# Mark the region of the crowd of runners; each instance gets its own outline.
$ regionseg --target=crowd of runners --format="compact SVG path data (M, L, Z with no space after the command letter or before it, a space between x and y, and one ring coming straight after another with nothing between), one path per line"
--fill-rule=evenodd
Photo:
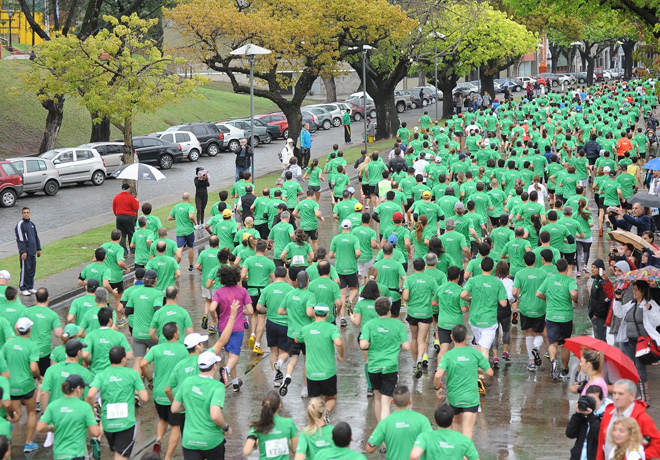
M653 80L586 87L517 100L494 101L436 122L425 113L414 128L402 123L391 151L366 153L350 166L337 144L323 165L313 158L302 171L295 156L285 156L281 180L255 191L250 173L242 168L230 191L221 191L203 228L209 233L208 245L194 258L195 233L202 228L187 192L168 216L177 223L175 242L147 203L143 204L135 233L124 243L121 230L114 230L78 278L87 293L71 302L65 326L50 308L47 288L33 289L37 304L26 309L8 271L0 270L0 416L0 455L11 439L12 427L27 412L26 439L21 439L26 454L38 449L34 430L48 433L44 447L52 446L55 460L80 459L89 455L98 460L103 436L117 460L131 458L139 405L153 400L158 416L154 453L171 460L180 441L185 460L237 458L258 450L261 459L358 459L366 457L351 448L351 426L333 417L345 348L343 329L359 327L358 344L364 355L364 375L378 425L366 442L366 454L379 450L389 459L478 459L472 439L481 403L494 372L512 360L524 360L530 373L546 372L555 380L571 380L571 390L582 395L566 434L577 439L571 459L660 458L660 435L644 408L651 402L645 366L635 355L636 337L649 336L660 344L660 310L647 283L618 284L615 277L638 267L660 264L660 251L654 243L655 220L650 209L629 201L639 190L655 191L660 175L641 168L654 155L657 99ZM240 392L243 384L237 368L241 353L261 355L268 351L273 381L264 386L260 417L252 422L242 453L225 451L225 436L231 435L233 422L222 415L227 391ZM574 334L573 316L578 300L588 305L594 338L614 343L635 362L641 381L613 380L603 369L604 354L583 349L578 375L569 368L570 353L563 343ZM177 287L183 250L188 250L188 271L200 271L204 310L201 324L194 324ZM432 420L410 409L414 395L397 377L408 371L415 382L429 371L439 401ZM634 246L613 244L609 259L590 262L590 246L614 229L634 230L656 249L639 252ZM309 399L305 428L278 414L294 380L302 382L302 397ZM510 347L512 326L523 332L526 355L516 357ZM122 276L130 270L125 259L134 259L134 283L125 289ZM593 277L591 292L579 292L576 278ZM399 369L400 353L411 354L413 366ZM52 349L52 335L62 344Z

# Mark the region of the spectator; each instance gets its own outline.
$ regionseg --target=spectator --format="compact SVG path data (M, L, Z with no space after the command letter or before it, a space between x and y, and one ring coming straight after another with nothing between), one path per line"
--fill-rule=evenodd
M566 436L570 439L577 439L571 451L570 460L595 460L597 455L598 439L601 423L602 415L607 404L611 403L611 399L603 398L602 388L598 386L592 386L587 389L586 396L580 397L577 403L576 411L571 417L566 429Z

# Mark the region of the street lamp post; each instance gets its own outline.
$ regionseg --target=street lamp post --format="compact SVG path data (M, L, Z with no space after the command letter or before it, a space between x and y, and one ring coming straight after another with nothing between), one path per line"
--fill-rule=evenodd
M8 10L7 13L9 21L9 44L8 48L7 48L10 53L14 51L12 44L12 20L14 13L12 10Z
M255 179L254 166L255 157L254 156L254 71L253 73L255 58L256 55L262 55L271 54L270 50L251 44L247 44L230 52L230 54L246 56L250 65L250 137L249 142L253 155L251 161L252 184L254 184Z
M364 140L365 152L368 152L368 146L367 123L367 105L366 76L366 57L368 50L372 49L374 48L368 45L362 45L362 56L363 78L363 92L364 114Z

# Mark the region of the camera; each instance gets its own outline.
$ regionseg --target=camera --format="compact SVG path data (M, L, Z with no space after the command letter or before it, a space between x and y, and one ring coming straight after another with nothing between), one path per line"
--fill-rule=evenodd
M623 294L623 290L621 289L617 289L612 292L616 295L621 295Z
M591 396L582 396L578 399L577 403L577 407L580 412L584 412L591 408L592 413L596 408L596 404L595 399Z

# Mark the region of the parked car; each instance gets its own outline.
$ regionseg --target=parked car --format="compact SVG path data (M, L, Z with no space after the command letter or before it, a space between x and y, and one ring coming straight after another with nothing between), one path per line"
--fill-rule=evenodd
M345 101L353 105L352 116L354 121L359 121L364 118L364 98L360 96L348 96L350 97ZM368 116L375 119L376 117L375 103L371 98L367 97L366 100L366 108Z
M457 84L457 85L452 91L452 95L458 94L458 92L462 93L464 97L471 96L479 92L479 87L469 82L462 82Z
M414 89L419 91L420 89L424 88L424 92L430 96L431 96L431 103L437 102L438 98L438 94L442 99L442 93L438 91L436 87L432 85L428 85L423 87L419 86L414 88Z
M623 69L617 68L610 68L612 69L607 69L613 79L619 79L623 77L624 76L624 72Z
M266 143L270 142L270 136L268 135L267 128L258 125L254 125L254 139L253 144L255 147L262 143ZM245 134L246 138L250 138L251 134L250 129L250 123L248 119L248 121L236 119L236 120L223 121L222 123L226 125L230 125L243 130Z
M505 88L509 88L509 90L513 92L517 92L521 91L525 87L521 79L515 78L506 78L502 79L495 79L494 81L499 84L501 93Z
M104 183L107 172L103 160L98 151L92 148L63 148L51 150L43 153L38 157L52 161L60 174L60 179L62 184L75 183L81 185L90 180L94 185L99 186Z
M10 161L0 159L0 207L13 207L17 199L23 192L23 179L21 175L14 167Z
M523 84L523 88L525 88L529 82L530 83L533 85L536 83L536 79L535 79L531 77L519 77L519 79Z
M96 142L81 145L77 148L84 149L94 149L99 152L99 153L103 159L106 170L108 176L112 174L117 169L122 165L123 148L124 142Z
M409 90L401 90L402 93L410 97L411 101L411 109L415 109L423 106L423 102L421 98L420 99L419 91L416 91L412 89L407 89Z
M287 139L288 137L288 120L284 114L276 113L272 113L268 114L257 115L254 117L259 119L265 123L270 126L277 126L280 130L282 138Z
M317 125L323 128L324 130L328 130L333 127L333 117L331 113L327 110L323 108L314 106L306 106L302 108L303 111L307 111L313 114L318 117Z
M256 117L254 119L254 125L259 126L265 128L267 133L269 137L265 139L264 144L269 144L275 139L279 138L282 134L280 126L275 126L269 125ZM245 118L240 120L246 122L249 126L250 122L250 118Z
M179 145L171 143L153 136L135 136L132 141L139 162L158 166L161 170L170 169L174 163L177 163L183 160L183 154L182 149Z
M310 133L314 133L318 130L319 126L318 121L318 117L314 114L310 112L301 109L302 121L303 125L307 123L309 124L309 129Z
M342 121L345 110L343 110L336 104L312 104L314 105L309 105L302 107L306 109L315 107L316 108L320 108L328 111L332 117L332 124L334 127L338 127L342 125Z
M54 196L58 191L61 185L60 175L54 164L49 160L33 157L17 157L9 159L13 166L23 177L23 192L29 195L33 195L38 192L43 192L48 196Z
M228 125L221 123L216 123L216 125L223 135L223 143L222 150L228 150L234 153L238 152L240 149L240 140L247 137L246 136L243 130L232 125Z
M214 123L208 122L199 122L197 123L190 123L173 126L165 130L165 132L169 132L186 131L194 134L201 144L202 148L202 154L206 154L211 157L215 157L220 152L224 142L223 135Z
M555 87L559 85L558 77L557 74L556 74L549 72L543 72L545 73L540 73L537 78L542 78L547 82L547 86ZM546 84L541 82L540 82L540 84Z
M200 157L202 148L201 143L192 132L180 131L173 131L175 132L155 133L155 136L163 140L180 146L184 159L187 159L191 162L196 162Z
M435 102L436 99L432 91L425 87L416 87L409 91L417 93L417 98L419 98L421 91L422 95L421 102L421 106L418 105L418 107L425 107ZM412 94L413 93L407 93Z
M586 83L587 79L587 73L585 72L572 72L571 75L575 77L578 82L578 83L582 84Z
M561 74L557 74L557 77L559 84L569 85L573 84L577 81L575 77L571 74L565 73Z
M540 75L537 75L532 77L534 79L540 84L538 85L547 86L545 87L549 86L549 84L547 80L544 76Z
M399 94L398 95L396 90L394 94L395 106L398 114L404 112L407 107L409 102L411 102L409 98L406 96ZM357 92L352 94L347 98L347 102L351 102L351 100L356 100L355 104L359 105L363 105L362 98L363 92ZM375 105L372 98L367 94L367 105ZM375 119L375 115L371 116L370 117Z

